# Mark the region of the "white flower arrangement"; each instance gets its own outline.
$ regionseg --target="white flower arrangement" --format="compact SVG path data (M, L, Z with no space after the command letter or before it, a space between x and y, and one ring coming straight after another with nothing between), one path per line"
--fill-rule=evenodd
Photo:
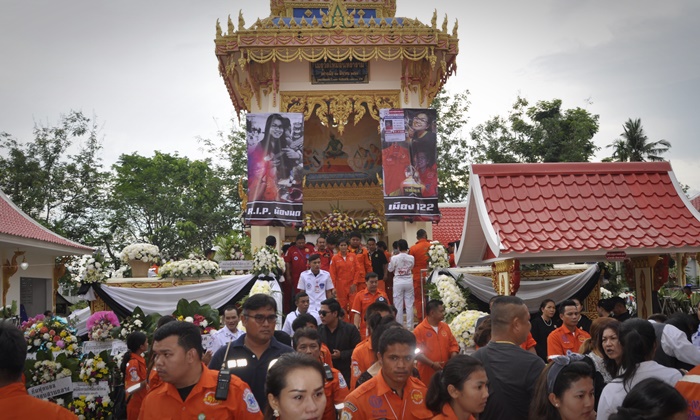
M623 292L617 295L625 300L627 310L631 313L635 313L637 309L636 298L635 294L631 292Z
M69 368L63 367L60 363L48 360L42 360L40 361L36 361L30 371L27 380L29 386L33 386L47 383L55 381L59 379L72 376Z
M465 353L468 348L472 348L475 346L474 337L476 321L487 314L476 310L467 310L458 314L449 324L449 326L459 345L462 353Z
M255 251L252 274L255 276L265 275L273 275L278 278L285 269L285 262L275 249L269 246L264 246Z
M144 243L136 243L125 247L120 254L121 261L126 264L131 260L138 260L147 263L152 262L157 263L160 255L159 248L155 245Z
M269 282L261 281L257 281L251 289L249 296L251 296L257 294L262 294L271 295L272 293L272 289Z
M603 287L600 287L600 295L601 299L608 299L612 297L614 295L610 291Z
M181 279L187 277L210 277L215 278L222 273L221 272L218 262L208 260L192 259L186 259L184 260L168 262L161 267L158 272L161 278L179 278Z
M467 302L461 290L457 284L454 278L448 275L440 275L435 282L440 298L444 305L446 319L450 319L463 311L467 308Z
M437 269L445 268L449 268L449 255L446 248L438 241L432 241L428 250L428 267L431 272Z
M98 355L93 358L85 358L80 364L79 378L84 382L93 384L103 380L107 380L109 375L109 369L106 362Z

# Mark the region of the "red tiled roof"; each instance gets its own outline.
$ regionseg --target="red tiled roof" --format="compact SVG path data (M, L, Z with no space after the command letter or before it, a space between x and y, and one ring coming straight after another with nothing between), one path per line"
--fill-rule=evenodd
M607 251L624 251L629 255L644 255L673 252L697 252L700 248L700 215L681 191L668 162L653 163L572 163L471 165L469 205L463 229L462 250L459 260L459 266L512 258L528 261L565 258L571 261L593 261L604 258Z
M77 251L91 253L93 249L84 245L74 242L54 233L48 229L42 226L21 210L0 190L0 234L4 234L23 238L36 240L73 248Z
M691 199L691 203L696 210L700 211L700 195L698 195Z
M445 246L450 242L456 241L460 239L462 234L462 230L464 223L464 219L466 212L466 204L440 204L439 207L441 214L441 218L439 222L433 222L432 227L432 239L440 242Z

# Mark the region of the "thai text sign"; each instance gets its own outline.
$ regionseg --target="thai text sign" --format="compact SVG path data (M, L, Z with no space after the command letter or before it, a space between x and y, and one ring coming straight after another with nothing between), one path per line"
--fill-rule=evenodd
M78 398L80 396L85 396L104 397L109 395L110 391L109 385L107 381L101 381L94 384L90 384L83 382L73 382L73 392L74 398Z
M28 394L39 399L47 399L73 391L73 383L70 377L65 377L52 382L32 387L27 389Z
M349 60L339 62L329 61L319 61L310 63L311 80L312 84L337 84L360 83L368 83L369 69L369 63L365 62Z
M439 221L438 196L436 119L436 111L432 109L380 109L380 124L382 143L382 161L385 213L387 220L406 221Z

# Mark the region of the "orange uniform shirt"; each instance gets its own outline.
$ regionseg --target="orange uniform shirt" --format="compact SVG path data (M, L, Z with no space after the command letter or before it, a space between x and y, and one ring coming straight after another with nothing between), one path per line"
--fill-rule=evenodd
M675 387L688 402L688 418L693 419L700 418L700 366L697 366L692 369L676 383Z
M378 289L374 294L370 293L366 288L356 294L353 303L351 307L351 311L353 315L353 324L354 322L354 314L360 314L360 327L359 329L361 338L365 338L368 337L365 316L367 307L378 301L382 301L387 304L389 304L389 299L385 292Z
M147 392L149 393L159 386L163 383L156 370L152 369L148 375L148 390Z
M3 419L10 420L40 419L51 420L78 420L77 416L68 410L54 403L36 398L29 395L25 387L24 382L17 382L1 387L0 388L0 411Z
M431 243L425 239L419 239L409 250L409 255L414 256L414 266L412 270L413 281L415 301L414 302L414 307L416 311L417 317L419 320L423 319L423 315L422 302L423 298L421 294L420 281L420 275L421 269L428 269L428 251Z
M380 370L378 374L350 393L346 399L341 416L341 420L354 420L377 419L397 420L430 419L435 415L425 406L425 400L427 389L421 381L413 377L408 378L403 390L403 398L399 397L386 383Z
M124 380L125 390L130 387L146 380L147 376L147 369L145 359L139 354L132 353L129 362L127 363L125 376ZM139 414L141 407L143 401L148 392L145 382L140 389L131 395L127 407L127 416L128 420L134 420L138 419Z
M332 368L333 376L333 381L326 381L324 385L324 391L327 401L322 420L337 420L337 414L335 405L343 403L349 392L346 381L338 370Z
M439 322L437 334L425 318L414 330L414 334L416 338L417 348L420 349L422 354L432 361L444 363L448 361L452 353L458 353L460 349L459 345L447 324L443 322ZM422 383L429 384L432 377L435 372L433 368L417 360L417 367Z
M355 249L351 247L348 247L348 253L352 253L356 255L356 263L357 265L356 274L359 278L358 283L358 291L365 287L365 275L373 270L369 256L369 251L365 247L360 245L359 249Z
M351 358L351 375L349 387L351 391L355 389L357 380L363 372L367 371L376 361L376 354L371 347L371 339L368 337L357 345L353 351Z
M263 419L260 407L247 384L234 375L230 376L229 395L225 401L220 401L215 399L218 371L210 370L202 363L202 374L198 382L183 402L175 386L169 383L164 383L148 394L143 403L139 419L143 420L180 419L184 420L197 419L202 414L208 419L227 419L231 418L250 419Z
M438 414L431 419L433 420L459 420L454 412L454 411L449 403L445 403L443 407L441 413ZM470 416L468 420L475 420L474 416Z
M528 337L527 337L526 341L521 344L520 347L527 351L531 348L536 347L537 343L534 339L531 333L528 333Z
M573 333L564 325L563 325L550 333L547 339L547 348L548 356L559 355L566 355L567 351L578 352L581 344L591 336L589 334L580 328L577 327Z
M332 368L333 366L331 353L328 347L323 343L321 343L321 362L327 364Z
M351 298L355 297L350 295L350 286L357 283L358 279L356 273L357 266L355 253L347 252L345 259L339 254L334 255L331 261L330 272L331 278L335 287L337 299L344 310L349 314L350 306L352 302ZM364 278L361 280L364 282Z

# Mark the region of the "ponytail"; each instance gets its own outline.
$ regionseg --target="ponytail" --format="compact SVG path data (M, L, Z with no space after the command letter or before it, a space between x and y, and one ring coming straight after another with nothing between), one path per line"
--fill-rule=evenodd
M435 372L435 373L432 377L429 385L426 397L426 407L434 413L439 414L442 410L445 403L448 403L451 397L447 391L447 387L443 385L443 370Z
M122 375L126 376L126 368L130 360L133 353L137 352L142 345L147 342L147 337L145 333L138 331L130 333L127 337L126 343L128 350L125 354L121 364L120 368Z
M126 376L126 370L128 363L131 359L132 354L131 350L128 350L124 355L123 359L121 363L120 370L124 379Z

